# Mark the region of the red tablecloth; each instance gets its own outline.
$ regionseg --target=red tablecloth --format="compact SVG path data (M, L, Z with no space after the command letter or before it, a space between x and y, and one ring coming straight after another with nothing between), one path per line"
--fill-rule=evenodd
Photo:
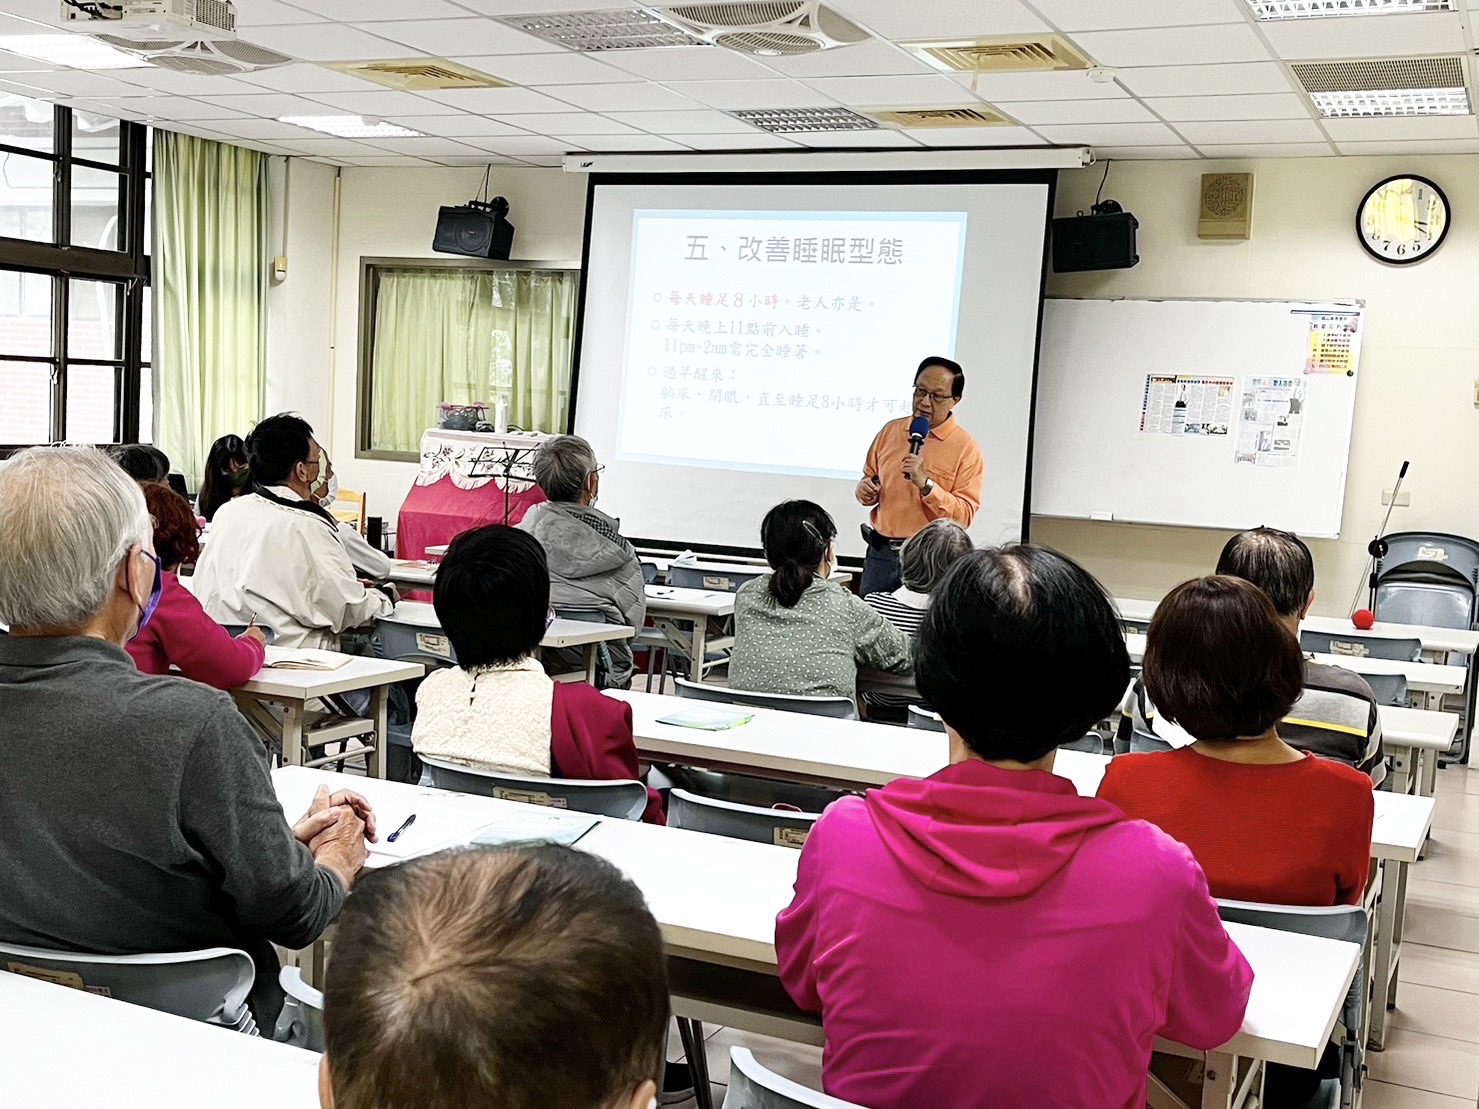
M496 480L476 489L458 488L448 476L430 485L413 485L400 509L396 542L397 557L404 559L424 559L426 546L447 544L460 533L471 528L496 523L517 524L531 505L547 499L537 485L505 493Z

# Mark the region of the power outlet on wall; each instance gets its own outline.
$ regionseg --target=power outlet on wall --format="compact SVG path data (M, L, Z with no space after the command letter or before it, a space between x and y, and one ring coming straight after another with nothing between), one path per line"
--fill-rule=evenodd
M1405 507L1410 506L1410 491L1402 491L1396 495L1395 506L1400 507ZM1393 505L1393 489L1385 489L1382 493L1381 502L1383 506Z

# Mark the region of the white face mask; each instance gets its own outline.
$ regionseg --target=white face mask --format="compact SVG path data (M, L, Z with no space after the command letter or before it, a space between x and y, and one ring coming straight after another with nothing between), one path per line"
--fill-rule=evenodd
M338 499L339 485L337 474L333 474L326 483L320 482L321 488L316 484L314 492L315 498L321 506L329 506Z

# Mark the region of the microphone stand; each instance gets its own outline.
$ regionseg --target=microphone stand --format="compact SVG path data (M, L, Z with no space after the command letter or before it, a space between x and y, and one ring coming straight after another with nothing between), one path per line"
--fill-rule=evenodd
M1409 461L1404 460L1399 471L1399 475L1388 504L1386 512L1380 527L1367 548L1369 557L1369 575L1367 579L1369 608L1374 614L1376 607L1376 598L1380 563L1389 552L1389 546L1385 538L1387 528L1409 466ZM1354 613L1361 587L1359 583L1352 601L1349 615Z

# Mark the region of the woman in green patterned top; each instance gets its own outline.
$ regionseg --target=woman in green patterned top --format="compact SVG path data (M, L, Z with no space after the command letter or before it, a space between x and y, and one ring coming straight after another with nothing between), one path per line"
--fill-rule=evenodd
M836 525L825 510L811 501L791 500L778 505L768 512L761 526L762 545L772 572L740 587L735 602L735 640L729 667L729 685L741 690L799 695L854 696L858 668L910 674L913 665L910 641L853 593L828 579L835 564Z

